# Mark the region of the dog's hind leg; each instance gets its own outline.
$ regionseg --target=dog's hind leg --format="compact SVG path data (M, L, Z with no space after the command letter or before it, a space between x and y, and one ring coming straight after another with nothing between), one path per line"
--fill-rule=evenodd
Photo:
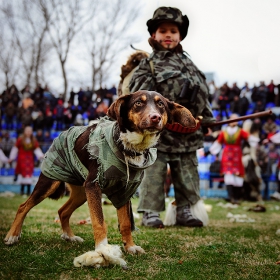
M11 227L4 240L6 245L12 245L18 242L20 238L22 225L26 216L31 209L45 199L55 193L56 190L61 186L61 182L50 179L45 176L41 173L37 183L31 195L25 202L20 205L16 214L15 219Z
M70 227L69 220L73 212L79 207L86 202L86 201L87 200L84 188L85 187L68 184L68 186L70 189L70 195L69 199L58 211L63 231L61 238L66 240L75 242L76 241L81 242L85 241L80 237L74 235L71 228Z

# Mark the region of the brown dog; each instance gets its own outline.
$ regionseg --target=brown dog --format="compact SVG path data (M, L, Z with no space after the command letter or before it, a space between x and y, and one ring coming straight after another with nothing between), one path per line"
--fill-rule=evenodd
M106 117L99 120L91 126L73 127L62 133L55 140L46 154L41 168L42 172L32 194L24 203L20 205L11 228L4 240L5 244L11 245L19 241L22 225L29 210L46 198L59 199L64 193L64 181L70 190L70 198L58 211L63 232L62 238L71 241L84 241L79 237L74 235L69 224L70 216L76 209L87 201L89 208L94 233L95 247L107 244L107 232L102 210L101 196L104 192L116 208L123 242L125 250L130 253L141 253L145 251L140 247L135 245L132 238L131 231L133 227L133 215L131 209L130 199L139 185L143 175L143 169L152 164L156 158L156 151L154 147L160 137L160 133L168 122L172 124L176 122L190 128L196 127L197 123L189 111L181 105L171 102L157 92L140 91L118 98L109 108L107 113L110 118Z

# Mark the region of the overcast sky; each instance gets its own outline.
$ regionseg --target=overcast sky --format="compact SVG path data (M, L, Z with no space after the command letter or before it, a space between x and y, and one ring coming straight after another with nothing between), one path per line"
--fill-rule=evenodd
M237 82L239 86L243 86L245 81L249 82L250 86L263 80L268 84L272 78L276 84L280 84L280 0L171 0L141 0L143 7L143 13L137 22L137 31L141 36L141 42L136 44L135 47L151 52L151 49L147 42L149 35L146 26L146 21L151 18L155 9L161 6L170 6L179 8L183 13L187 15L190 21L189 31L187 36L182 42L183 47L190 55L194 63L204 72L214 72L216 84L219 85L227 81L230 86L233 82ZM131 53L130 49L127 53Z

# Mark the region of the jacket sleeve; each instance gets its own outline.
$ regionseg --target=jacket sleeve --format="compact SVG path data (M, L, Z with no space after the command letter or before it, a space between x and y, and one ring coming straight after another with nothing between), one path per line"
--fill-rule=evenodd
M135 92L139 90L155 90L155 82L150 66L148 59L143 59L138 66L135 71L129 84L130 92Z
M202 112L202 114L201 114L203 118L201 122L201 124L213 123L217 121L214 117L213 114L211 106L209 100L207 99L205 103L205 107Z

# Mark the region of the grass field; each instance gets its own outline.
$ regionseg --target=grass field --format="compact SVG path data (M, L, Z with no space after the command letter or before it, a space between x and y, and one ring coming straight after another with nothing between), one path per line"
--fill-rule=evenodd
M223 200L205 199L205 203L214 206L209 214L210 220L209 226L202 228L167 227L164 229L157 229L142 227L140 219L136 220L136 224L139 230L133 233L135 242L145 250L147 254L138 256L125 255L129 270L125 270L118 266L97 269L86 267L76 269L73 265L73 259L86 252L94 249L94 243L92 234L91 225L78 225L78 221L89 217L89 212L86 204L79 208L73 215L71 219L71 224L75 234L85 239L84 243L70 243L60 239L61 231L60 224L54 222L59 207L64 203L67 198L58 201L46 200L31 210L26 219L24 224L20 243L10 247L1 242L0 249L0 279L29 279L125 279L266 279L280 279L280 265L275 263L280 260L280 235L275 234L280 227L280 203L271 201L264 204L268 210L264 213L248 212L249 208L255 205L255 203L244 202L236 209L225 209L217 204ZM0 233L3 240L14 218L17 208L25 199L19 195L12 198L0 198ZM115 209L112 205L107 205L103 207L108 227L108 237L111 244L121 245L121 238L117 228L117 221ZM228 212L235 214L245 214L255 222L231 222L227 216ZM138 200L133 198L133 207L135 213Z

